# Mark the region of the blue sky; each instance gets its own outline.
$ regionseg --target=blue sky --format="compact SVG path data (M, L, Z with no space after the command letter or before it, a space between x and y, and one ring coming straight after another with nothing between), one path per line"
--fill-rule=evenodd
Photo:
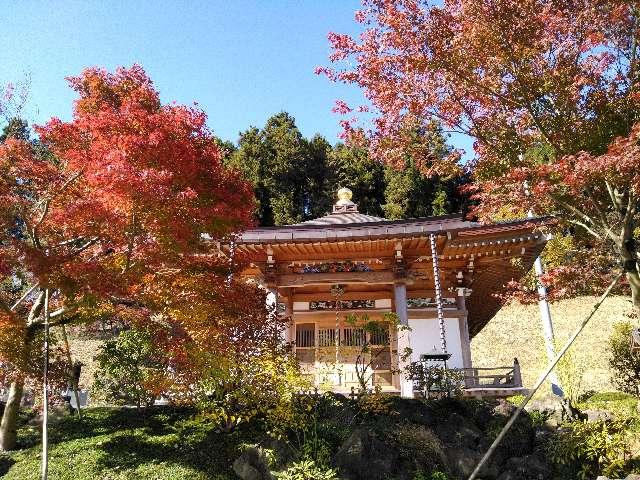
M326 35L330 31L355 34L357 27L352 15L359 7L359 0L278 0L142 1L32 1L16 2L5 0L0 3L0 82L16 81L28 74L31 78L30 100L24 114L30 122L42 123L52 116L69 119L74 93L67 87L64 77L78 74L83 68L96 65L112 69L120 65L141 64L152 78L164 101L191 104L195 101L208 114L210 127L222 138L236 141L239 133L251 125L262 126L270 115L283 110L291 112L305 137L321 132L332 144L338 140L339 118L330 111L336 98L358 105L361 92L354 87L333 84L312 72L317 65L326 64L329 51ZM470 151L469 141L457 138L451 142Z

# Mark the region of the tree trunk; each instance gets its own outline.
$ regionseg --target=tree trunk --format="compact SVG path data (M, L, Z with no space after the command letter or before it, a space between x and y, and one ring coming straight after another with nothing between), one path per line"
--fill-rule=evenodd
M635 312L640 315L640 275L637 270L634 272L627 272L626 277L630 285L632 302Z
M12 450L16 447L17 425L18 416L24 389L24 379L20 379L11 383L8 399L0 425L0 451L5 451Z
M5 450L5 451L14 449L16 444L17 428L17 421L24 389L25 381L23 377L19 377L11 383L9 394L2 419L0 423L0 451ZM44 294L42 291L31 308L26 322L27 330L25 337L23 339L23 361L26 366L31 351L35 330L31 329L35 320L40 313L44 298Z

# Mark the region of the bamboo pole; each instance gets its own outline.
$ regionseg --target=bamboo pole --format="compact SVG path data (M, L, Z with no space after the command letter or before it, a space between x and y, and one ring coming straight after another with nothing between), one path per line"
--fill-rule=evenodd
M47 480L48 476L48 403L49 399L48 390L49 351L49 296L50 292L48 288L45 291L44 318L44 361L43 384L43 408L42 431L42 448L41 471L41 480Z
M559 351L543 373L534 387L520 404L509 420L489 448L467 480L473 480L477 478L478 473L494 452L524 408L544 382L549 374L567 351L586 326L601 305L608 296L624 274L624 272L620 272L611 283L593 307L589 314L583 321L560 351Z
M78 386L74 375L73 374L73 366L69 343L65 325L64 324L61 326L62 330L63 340L65 344L67 359L70 369L69 380L70 378L72 388L76 403L76 408L79 418L82 418L79 395L78 392Z
M20 299L18 299L10 309L12 312L39 286L39 283L37 283L34 285L29 289L27 291Z

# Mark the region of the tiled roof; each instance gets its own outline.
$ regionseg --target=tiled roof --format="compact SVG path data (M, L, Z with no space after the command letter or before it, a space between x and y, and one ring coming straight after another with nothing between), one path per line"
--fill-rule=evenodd
M243 233L239 243L266 243L324 241L335 241L349 239L397 238L473 227L478 224L464 220L461 214L400 220L388 220L357 213L349 213L331 214L321 218L298 224L278 227L266 227L249 230Z
M383 222L388 220L383 218L364 214L357 212L350 213L329 214L323 217L296 224L293 226L312 226L316 225L321 226L338 225L360 223Z

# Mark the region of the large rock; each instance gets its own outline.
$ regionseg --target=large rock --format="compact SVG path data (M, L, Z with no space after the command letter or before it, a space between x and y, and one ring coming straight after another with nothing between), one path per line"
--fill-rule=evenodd
M465 479L469 477L481 459L484 453L464 447L449 447L445 449L448 459L448 463L456 478L461 478ZM494 480L497 476L499 471L494 462L489 462L480 469L478 476L484 480Z
M568 399L564 399L554 395L550 395L531 402L524 408L528 411L536 410L542 413L547 417L546 422L548 426L555 427L559 426L564 422L580 420L587 420L587 416L571 404Z
M398 413L399 417L404 420L416 424L430 427L435 425L439 420L432 410L425 402L418 399L407 399L399 397L391 397L391 407L393 411Z
M296 460L296 454L288 444L280 440L269 437L264 437L258 444L248 447L232 465L234 472L243 480L273 480L272 470L278 470L283 468L290 463Z
M270 472L270 468L268 458L265 451L261 448L256 446L250 446L243 452L239 458L234 461L232 467L237 476L243 480L273 480L273 477Z
M11 467L15 462L12 458L5 454L1 452L0 453L0 478L1 478L8 472Z
M398 459L398 453L377 437L375 433L364 427L356 428L336 454L336 464L344 475L350 479L357 479L382 480L389 477L393 472Z
M550 468L542 459L535 455L528 455L521 457L513 457L507 460L503 466L502 471L497 480L546 480L551 478L552 472Z
M533 453L535 445L536 433L531 420L527 412L522 412L512 426L496 449L493 458L496 464L500 465L507 461L510 457L520 457ZM499 433L506 424L517 408L510 403L505 401L500 401L493 409L491 419L485 427L484 434L478 446L479 451L486 451L490 446Z
M460 446L474 449L478 447L479 442L482 437L482 433L472 420L457 413L452 413L445 419L443 419L435 426L434 431L443 442L449 446Z

